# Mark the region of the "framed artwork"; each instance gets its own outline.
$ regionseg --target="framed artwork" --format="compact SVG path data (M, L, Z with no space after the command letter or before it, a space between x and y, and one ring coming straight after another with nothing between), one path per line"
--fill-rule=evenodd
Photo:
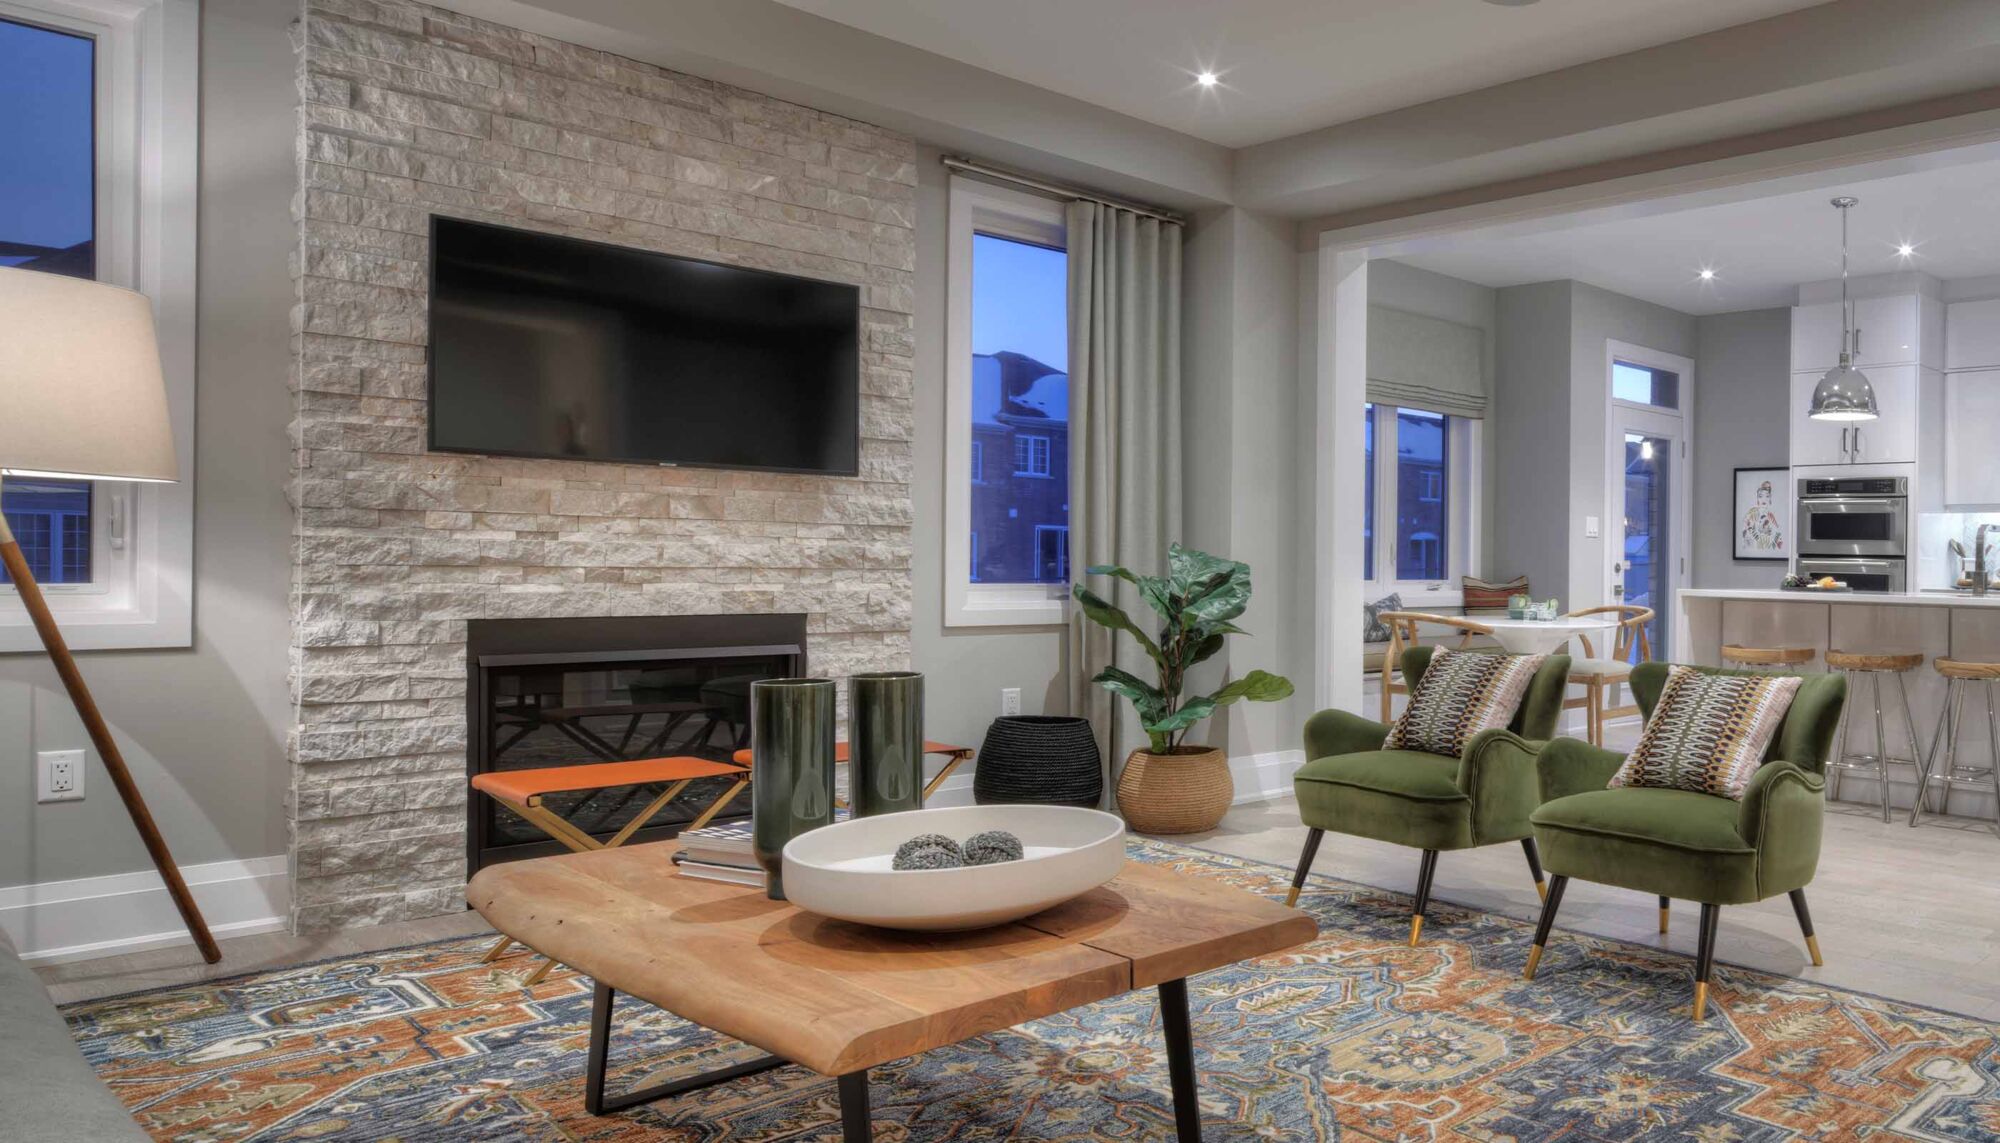
M1732 527L1733 558L1740 561L1789 561L1792 556L1792 501L1789 496L1790 470L1784 467L1734 468L1734 486Z

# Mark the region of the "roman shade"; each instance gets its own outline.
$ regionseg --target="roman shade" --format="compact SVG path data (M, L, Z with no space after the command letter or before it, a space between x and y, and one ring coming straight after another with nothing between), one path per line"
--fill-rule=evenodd
M1460 417L1484 418L1488 401L1482 366L1484 333L1479 329L1450 321L1381 306L1371 306L1368 311L1367 358L1367 400L1379 404L1422 409Z

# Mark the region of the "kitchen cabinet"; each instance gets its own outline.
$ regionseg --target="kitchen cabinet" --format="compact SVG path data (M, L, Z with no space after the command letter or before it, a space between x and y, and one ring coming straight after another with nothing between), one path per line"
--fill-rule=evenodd
M2000 369L2000 298L1975 301L1957 302L1949 305L1946 338L1946 366L1947 370Z
M1849 422L1815 420L1807 416L1812 394L1824 372L1818 371L1793 373L1791 389L1791 465L1796 466L1916 462L1919 455L1919 368L1914 365L1869 366L1864 370L1874 390L1880 415L1873 421Z
M2000 461L1996 461L1996 450L2000 448L2000 369L1955 372L1945 378L1945 499L1947 508L1976 508L2000 505Z
M1853 362L1859 366L1913 363L1921 361L1922 309L1918 295L1904 294L1895 296L1862 298L1853 302L1855 328L1860 332ZM1841 302L1825 302L1798 306L1793 308L1791 358L1793 371L1825 370L1837 364L1842 335Z

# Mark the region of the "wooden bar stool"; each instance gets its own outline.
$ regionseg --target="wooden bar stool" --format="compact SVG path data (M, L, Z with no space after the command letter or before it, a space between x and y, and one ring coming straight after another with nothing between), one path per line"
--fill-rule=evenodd
M1920 773L1909 821L1910 826L1917 825L1925 798L1934 782L1945 786L1941 812L1948 813L1950 795L1954 785L1973 784L1983 776L1991 782L1996 799L1995 828L2000 833L2000 698L1996 698L1996 683L2000 681L2000 662L1974 662L1940 657L1933 661L1936 671L1947 680L1947 691L1938 727ZM1987 710L1990 758L1986 767L1961 766L1958 761L1957 743L1966 692L1976 684L1983 684ZM1942 767L1934 774L1941 743L1944 753Z
M1726 643L1721 647L1720 656L1724 666L1736 669L1761 669L1769 673L1779 673L1788 668L1802 667L1812 662L1817 654L1815 648L1795 646L1771 647L1749 647Z
M1855 754L1849 750L1849 738L1858 703L1850 701L1844 706L1838 750L1827 766L1832 783L1827 797L1837 799L1842 772L1852 769L1873 770L1878 780L1881 817L1885 823L1890 820L1889 763L1908 764L1917 771L1924 765L1919 757L1922 751L1904 677L1925 662L1922 653L1866 653L1832 649L1825 656L1827 667L1848 677L1850 698L1858 695L1858 678L1867 678L1872 696L1876 751L1872 754ZM1888 755L1882 698L1882 678L1886 673L1896 677L1910 749L1909 758L1895 758Z

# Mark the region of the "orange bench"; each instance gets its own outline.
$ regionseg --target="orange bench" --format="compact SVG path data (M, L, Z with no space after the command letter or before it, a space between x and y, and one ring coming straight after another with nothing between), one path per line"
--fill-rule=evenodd
M700 812L684 830L702 829L749 784L750 776L747 766L688 756L480 773L471 779L472 786L576 852L620 847L699 778L734 777L734 783ZM543 805L545 795L665 782L668 787L607 841L600 841ZM499 959L514 942L504 936L483 960L488 963ZM525 981L528 986L538 983L553 967L553 961L546 963Z
M924 786L923 795L926 801L951 773L974 756L975 751L968 747L927 740L923 744L924 754L944 756L949 759L940 771ZM735 751L733 758L735 762L746 767L752 766L753 749L746 748ZM835 746L835 764L849 762L849 745L845 742L837 742Z

